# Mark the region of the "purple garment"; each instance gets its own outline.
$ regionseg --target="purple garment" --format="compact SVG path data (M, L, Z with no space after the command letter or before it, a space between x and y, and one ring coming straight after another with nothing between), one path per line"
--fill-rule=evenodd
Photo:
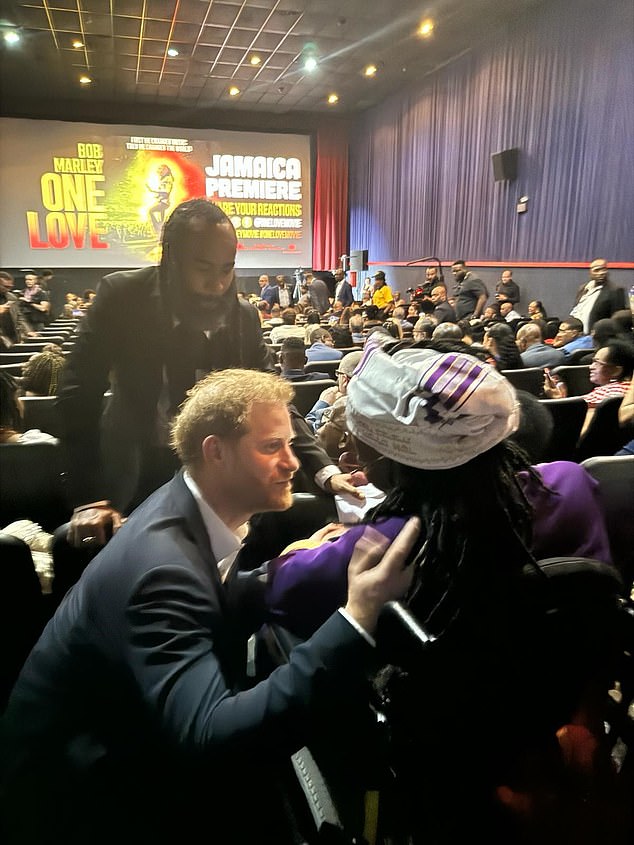
M557 461L550 463L538 464L535 468L541 476L546 489L541 489L538 484L530 479L527 473L521 473L520 478L524 484L524 492L534 509L533 532L533 552L537 560L560 556L577 556L591 558L608 563L612 562L605 519L599 502L597 481L579 464L565 461Z
M526 497L534 509L533 532L533 552L537 560L555 557L585 557L611 563L607 531L598 498L598 484L582 466L571 462L561 461L535 466L544 481L545 490L524 471L520 475ZM339 607L345 604L347 595L347 568L356 542L364 531L365 523L352 527L341 537L315 548L298 550L272 560L269 565L268 606L273 621L304 638L309 636ZM390 517L376 522L373 526L392 541L407 521L402 517Z
M347 568L356 543L363 533L366 523L351 526L346 533L332 541L313 548L294 551L270 561L267 602L272 620L301 637L308 637L339 607L345 605L347 596ZM391 540L396 537L406 520L400 517L391 517L371 525Z

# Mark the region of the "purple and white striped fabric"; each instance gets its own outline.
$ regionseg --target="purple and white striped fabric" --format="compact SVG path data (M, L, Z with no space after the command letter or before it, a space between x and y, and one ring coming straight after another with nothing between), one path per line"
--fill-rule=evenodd
M428 349L403 349L390 356L383 351L380 340L371 336L366 343L363 356L348 386L347 415L349 430L360 440L384 455L407 465L425 469L443 469L461 465L495 445L517 429L519 422L519 408L513 387L506 378L489 365L465 353L441 353Z

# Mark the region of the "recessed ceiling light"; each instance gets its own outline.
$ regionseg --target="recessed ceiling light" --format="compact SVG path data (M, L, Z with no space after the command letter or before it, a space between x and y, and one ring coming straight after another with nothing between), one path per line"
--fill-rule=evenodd
M240 94L240 90L237 86L233 86L229 88L229 95L233 97L234 97Z
M72 45L74 49L80 49L84 47L84 43L80 40L79 39L75 39L74 41L73 39Z
M253 55L250 59L250 64L254 66L258 66L261 62L261 58L257 55Z
M18 43L20 41L20 37L19 33L13 30L9 30L4 33L4 39L6 43L10 45Z
M421 36L426 37L430 36L434 29L434 24L431 19L427 19L422 22L420 26L418 31Z
M335 104L338 102L339 98L337 94L333 93L328 96L327 102L330 104Z
M80 84L85 85L91 84L92 83L92 79L88 76L86 75L82 75L79 79Z
M305 61L304 65L304 69L309 72L313 72L317 67L317 60L314 56L309 56Z
M377 73L377 68L375 65L371 64L364 69L364 75L368 77L372 77L373 76Z
M174 47L170 47L167 51L167 55L171 57L176 57L179 55L179 51L175 48Z

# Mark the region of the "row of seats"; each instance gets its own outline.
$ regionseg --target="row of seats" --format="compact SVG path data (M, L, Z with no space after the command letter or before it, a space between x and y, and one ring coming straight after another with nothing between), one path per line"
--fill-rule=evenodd
M552 374L559 377L566 386L568 396L581 396L590 392L593 388L589 375L589 365L562 365L551 370ZM516 389L520 389L539 397L543 397L544 369L539 367L502 370L503 375L511 382Z

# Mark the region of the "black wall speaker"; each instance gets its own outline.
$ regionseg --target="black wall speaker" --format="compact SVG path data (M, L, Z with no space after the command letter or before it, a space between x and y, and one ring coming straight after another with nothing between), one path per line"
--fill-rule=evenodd
M517 177L519 150L518 148L511 148L492 155L492 160L494 176L495 181L514 181Z
M368 250L351 250L349 258L349 269L358 272L368 270Z

